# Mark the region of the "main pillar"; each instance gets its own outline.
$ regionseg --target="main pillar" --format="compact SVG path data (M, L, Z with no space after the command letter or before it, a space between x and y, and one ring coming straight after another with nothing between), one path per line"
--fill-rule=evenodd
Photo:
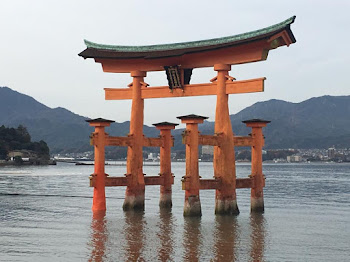
M221 187L216 190L215 207L215 214L225 214L234 215L239 214L236 197L236 182L235 159L234 150L233 133L229 114L228 99L228 95L226 92L226 82L228 77L228 73L231 69L231 65L221 64L214 65L214 70L218 72L217 77L217 97L215 121L215 134L221 134L224 142L219 146L214 147L214 177L221 179Z
M182 123L186 123L186 130L184 135L186 146L186 174L183 181L185 191L184 216L201 216L201 206L199 194L200 184L199 176L198 157L198 147L199 143L198 124L203 122L208 117L204 117L195 115L188 115L186 116L176 117L180 119Z
M95 132L93 133L94 149L94 173L92 178L95 179L95 183L93 196L93 200L92 211L106 211L105 184L105 152L106 138L105 127L110 125L114 121L98 118L99 119L86 120L91 126L95 127Z
M264 144L264 136L263 138L262 128L266 126L271 121L267 121L259 119L253 119L249 120L243 121L247 127L253 128L251 133L253 140L253 145L251 148L252 152L251 153L251 176L254 182L253 185L254 185L251 189L251 212L255 212L262 213L264 212L264 207L263 188L265 184L265 179L262 170L262 148Z
M160 149L160 176L162 176L164 180L164 184L160 186L160 199L159 204L160 208L172 208L172 185L173 179L171 169L171 148L173 144L171 133L171 130L175 128L178 124L165 122L154 124L155 127L160 130L160 135L164 142L163 146Z
M132 89L132 104L129 136L132 136L132 145L128 147L127 156L127 176L129 176L128 184L125 195L125 200L123 206L124 210L134 209L137 210L144 210L145 190L145 185L143 171L143 154L142 150L143 146L143 129L144 107L144 101L141 97L141 89L144 77L146 76L146 72L140 71L134 71L130 73L133 78L131 89Z

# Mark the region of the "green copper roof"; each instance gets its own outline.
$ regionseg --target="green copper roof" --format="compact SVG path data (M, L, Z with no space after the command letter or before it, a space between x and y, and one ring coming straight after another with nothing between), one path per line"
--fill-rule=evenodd
M211 39L207 40L178 43L157 45L137 46L125 46L113 45L97 44L84 39L84 41L88 49L91 48L96 49L113 51L122 52L137 52L135 53L144 52L148 52L167 51L172 50L194 48L219 45L243 41L249 39L255 38L266 35L270 33L279 31L289 27L294 21L296 17L294 16L280 23L258 30L232 36ZM295 41L294 36L290 35L294 43Z

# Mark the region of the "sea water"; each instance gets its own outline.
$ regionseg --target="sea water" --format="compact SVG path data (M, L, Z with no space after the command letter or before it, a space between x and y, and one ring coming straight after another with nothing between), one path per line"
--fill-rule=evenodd
M60 163L56 166L0 167L0 261L192 261L349 261L350 253L350 164L264 164L263 168L266 179L266 186L264 190L265 214L250 215L250 189L237 189L237 197L240 213L237 217L214 215L215 190L204 190L200 192L202 211L202 218L183 218L184 193L181 189L181 177L185 175L185 163L172 163L172 171L176 177L173 187L173 207L170 212L160 211L158 206L159 196L159 186L146 186L145 212L123 212L122 207L126 187L114 187L106 188L107 204L107 214L93 214L91 210L93 189L89 187L88 177L93 171L93 166L75 166L74 164ZM108 165L105 172L112 176L123 176L126 172L126 167L122 165ZM200 175L204 178L212 178L213 172L212 163L200 163ZM250 164L237 164L237 177L247 177L250 173ZM144 166L144 173L148 175L158 175L160 166Z

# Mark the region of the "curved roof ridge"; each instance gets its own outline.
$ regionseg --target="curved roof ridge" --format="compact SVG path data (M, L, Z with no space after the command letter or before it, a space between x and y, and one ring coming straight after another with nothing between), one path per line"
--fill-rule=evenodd
M292 16L284 21L274 25L268 27L253 31L236 35L218 38L186 42L175 43L154 45L136 46L112 45L102 44L98 44L84 39L85 44L89 48L122 52L144 52L161 51L181 49L200 47L210 46L214 45L230 43L244 40L277 31L285 28L290 26L295 20L296 16Z

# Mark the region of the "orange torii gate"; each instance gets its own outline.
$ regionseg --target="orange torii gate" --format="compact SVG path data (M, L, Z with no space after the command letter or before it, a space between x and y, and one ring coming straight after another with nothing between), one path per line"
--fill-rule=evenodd
M144 138L143 131L144 99L153 98L180 97L212 95L217 95L214 136L198 136L198 124L204 119L197 116L184 116L179 119L189 127L185 136L186 149L186 174L183 186L189 193L185 200L184 215L201 215L199 194L192 192L193 179L197 180L193 188L204 189L216 189L215 214L239 214L236 198L236 189L241 182L240 187L247 187L252 188L252 203L251 210L261 212L264 208L262 190L264 183L261 167L261 149L263 142L261 130L269 121L252 120L245 123L253 129L252 137L234 137L229 116L228 95L241 93L260 92L264 90L264 78L238 81L228 74L232 65L266 60L269 50L286 45L288 46L296 41L290 28L296 17L292 17L280 23L260 30L234 36L207 40L183 43L147 46L123 46L103 45L85 41L87 48L78 55L87 58L93 58L97 63L101 63L104 72L121 73L130 73L134 81L125 88L105 88L105 100L113 100L132 99L132 105L129 136L124 138L112 138L104 133L104 126L108 126L110 122L102 119L98 120L91 120L90 124L95 127L93 142L95 146L95 152L106 145L128 146L126 178L115 178L114 186L121 185L127 186L123 209L144 209L145 184L152 184L165 185L164 179L148 177L143 175L142 146L157 146L162 148L169 139L162 136L158 138ZM198 146L200 142L214 145L214 181L200 181L195 169L199 161L193 157L198 153ZM234 148L240 144L252 146L252 176L244 181L236 179ZM114 178L106 179L102 162L101 154L105 152L99 151L95 157L95 172L92 183L96 191L103 191L99 197L104 199L104 190L98 188ZM190 84L192 69L203 67L213 67L217 74L209 83L199 84ZM166 71L169 86L150 87L144 80L148 71ZM94 210L105 210L105 203L97 205L97 198L94 193ZM171 206L171 197L167 202L164 206ZM169 130L175 128L175 124L171 124ZM167 178L168 183L173 179Z

